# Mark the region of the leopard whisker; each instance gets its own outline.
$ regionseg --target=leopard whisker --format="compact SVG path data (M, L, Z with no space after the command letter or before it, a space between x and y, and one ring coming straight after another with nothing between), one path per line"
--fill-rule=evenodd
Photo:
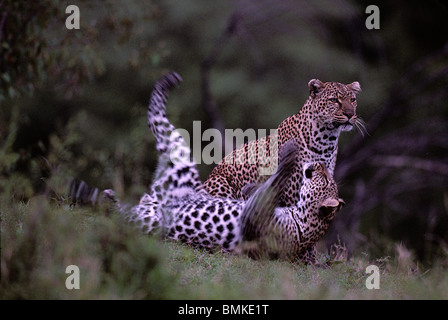
M366 127L366 122L362 119L358 117L354 123L357 129L363 137L367 136L371 136L370 135Z

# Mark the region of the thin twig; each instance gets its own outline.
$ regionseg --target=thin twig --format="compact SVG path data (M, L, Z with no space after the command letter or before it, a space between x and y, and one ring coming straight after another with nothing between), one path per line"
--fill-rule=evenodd
M207 115L212 126L220 131L223 138L224 139L224 132L225 128L220 116L218 109L212 95L210 88L210 72L217 60L225 45L234 34L237 28L239 20L239 15L235 12L230 18L226 28L218 39L208 55L204 59L201 64L201 86L202 106ZM223 140L222 146L224 152L225 146L225 141Z

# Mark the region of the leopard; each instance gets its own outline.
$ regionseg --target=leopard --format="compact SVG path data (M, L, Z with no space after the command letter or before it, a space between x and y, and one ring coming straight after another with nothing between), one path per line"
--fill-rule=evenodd
M216 197L205 191L188 145L166 116L166 105L169 91L180 84L181 78L176 72L170 72L156 82L153 91L148 109L148 125L155 137L158 154L158 162L150 192L143 195L139 203L131 208L122 204L112 189L102 191L104 199L111 201L126 223L133 225L144 234L158 233L164 238L174 240L211 251L218 249L231 253L245 253L253 257L267 256L286 259L312 265L317 262L315 254L309 250L325 233L336 212L343 206L344 201L338 197L337 185L326 167L325 163L314 162L304 165L304 182L301 187L299 200L294 206L280 208L278 204L286 186L284 182L297 167L299 144L294 138L287 142L279 149L280 159L276 172L260 185L246 200Z
M270 172L274 172L279 160L278 149L293 137L299 144L298 165L285 183L286 189L279 201L279 206L294 206L300 199L300 188L303 182L303 171L305 163L320 162L325 163L328 171L333 176L336 164L339 137L342 132L351 131L355 126L363 135L367 132L365 123L357 114L357 96L361 89L360 83L356 81L346 85L338 82L323 82L318 79L311 79L308 84L310 94L305 103L298 112L282 121L273 134L247 142L224 157L212 170L202 186L210 195L234 199L245 199L263 182L268 178Z
M248 200L242 216L243 241L247 243L255 242L257 246L247 252L251 255L257 256L261 254L271 257L280 257L290 260L297 259L306 264L318 264L316 244L324 236L336 214L345 204L344 200L338 197L338 190L337 185L324 163L305 164L304 175L304 182L301 188L299 201L295 206L287 207L276 207L272 213L262 209L267 205L267 201L271 200L264 195L263 187L256 191Z

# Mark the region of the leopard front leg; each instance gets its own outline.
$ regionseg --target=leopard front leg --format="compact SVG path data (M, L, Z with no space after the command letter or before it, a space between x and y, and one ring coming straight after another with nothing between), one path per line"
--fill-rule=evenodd
M220 197L232 199L237 199L238 197L237 190L233 187L231 183L227 177L232 177L232 168L226 165L222 165L218 164L211 173L208 178L203 184L203 189L209 194L214 197ZM233 172L233 177L235 174Z
M306 265L314 265L318 263L316 245L311 246L313 247L308 248L300 253L298 257L298 260L302 263Z

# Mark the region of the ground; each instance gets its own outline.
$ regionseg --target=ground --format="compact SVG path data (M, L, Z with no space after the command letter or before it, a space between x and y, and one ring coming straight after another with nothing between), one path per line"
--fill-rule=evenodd
M443 257L429 269L416 263L398 250L395 255L374 258L365 253L357 254L345 262L335 263L329 268L299 265L289 262L260 260L256 261L245 257L220 252L210 253L181 244L141 235L120 223L118 218L108 215L104 209L75 208L40 197L29 203L2 204L2 255L1 259L2 275L0 299L216 299L448 299L448 275L446 268L448 257ZM371 264L378 265L380 274L379 289L366 289L366 281L369 276L365 269ZM71 264L79 267L80 289L67 290L66 283L72 275L65 269ZM321 260L328 258L324 253Z

